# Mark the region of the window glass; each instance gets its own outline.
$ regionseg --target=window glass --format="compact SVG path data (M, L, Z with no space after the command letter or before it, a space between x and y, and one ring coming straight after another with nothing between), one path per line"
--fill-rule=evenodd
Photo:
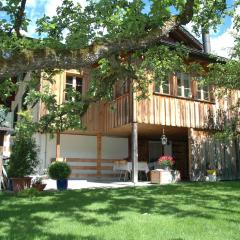
M170 94L170 75L169 77L165 79L160 82L156 82L155 87L155 92L166 94Z
M209 101L210 99L210 93L209 86L205 86L201 85L201 83L202 77L198 77L197 92L197 96L196 96L198 100L204 100Z
M75 87L76 91L77 91L81 93L82 93L82 79L78 77L76 77L76 89Z
M185 97L192 97L191 86L190 78L189 74L181 73L177 73L177 92L178 96Z
M65 85L66 90L74 89L75 90L81 93L82 93L82 78L75 76L66 76L66 87ZM71 99L68 99L67 93L65 93L65 100L69 100Z

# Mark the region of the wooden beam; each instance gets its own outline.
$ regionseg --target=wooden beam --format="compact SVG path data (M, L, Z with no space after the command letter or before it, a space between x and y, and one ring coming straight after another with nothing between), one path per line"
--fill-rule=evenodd
M192 144L191 146L192 140L192 133L193 129L192 128L188 128L188 165L189 177L190 181L193 180L192 177Z
M97 175L100 176L101 174L101 166L102 150L102 137L99 133L97 136Z
M60 150L60 132L57 132L56 137L56 160L60 158L60 153L61 155Z
M2 181L3 179L2 172L3 168L2 170L3 164L3 148L4 147L0 146L0 191L2 189L1 186Z
M132 181L133 183L137 183L138 181L138 130L137 128L138 126L136 122L132 123Z

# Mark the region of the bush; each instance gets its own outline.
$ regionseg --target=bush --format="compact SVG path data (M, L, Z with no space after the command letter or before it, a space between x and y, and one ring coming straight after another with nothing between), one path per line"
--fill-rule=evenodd
M32 120L31 112L27 111L19 113L21 119L17 122L17 126L15 130L15 137L13 143L11 154L9 162L9 171L8 173L10 177L23 177L28 176L34 173L39 162L38 157L38 148L35 140L33 137L35 130L35 124Z
M55 162L53 163L49 166L48 173L51 179L58 180L67 179L71 173L71 169L70 168L67 164L68 163L62 162Z
M8 173L10 177L23 177L28 176L34 173L37 166L39 162L38 159L38 149L35 141L31 136L21 135L21 132L16 134L12 148L12 150L9 163L9 168Z

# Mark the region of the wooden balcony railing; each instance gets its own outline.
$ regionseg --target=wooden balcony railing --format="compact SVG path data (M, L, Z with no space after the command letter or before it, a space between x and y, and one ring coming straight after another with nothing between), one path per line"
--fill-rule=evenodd
M109 130L109 129L121 126L127 124L131 122L132 114L132 100L131 95L127 93L119 97L112 102L110 103L106 103L104 109L104 117L105 115L104 122L104 127L105 131Z
M201 129L208 128L209 122L213 119L210 119L216 111L216 106L214 103L199 101L194 101L190 99L177 98L172 96L160 95L153 95L148 99L140 101L136 101L135 108L138 123L154 124L170 126L200 128ZM104 103L92 104L89 108L83 119L88 130L104 132L108 132L108 130L122 126L131 123L133 112L133 106L131 94L126 94L116 99L112 102L108 103Z
M152 95L149 99L138 102L136 109L137 121L138 123L155 124L159 124L169 126L185 127L202 128L206 128L216 104L205 102L194 101L190 99L183 99L170 96L158 95Z

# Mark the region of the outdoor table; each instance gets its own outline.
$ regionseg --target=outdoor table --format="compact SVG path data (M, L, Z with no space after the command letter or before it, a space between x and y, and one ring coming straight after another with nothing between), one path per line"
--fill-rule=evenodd
M132 170L132 162L129 162L125 160L117 160L119 161L115 161L113 167L113 171L118 172L120 172L119 180L121 179L123 172L124 174L124 182L128 173L131 174ZM149 171L149 168L147 162L138 162L138 171L142 171L145 172L146 176Z

